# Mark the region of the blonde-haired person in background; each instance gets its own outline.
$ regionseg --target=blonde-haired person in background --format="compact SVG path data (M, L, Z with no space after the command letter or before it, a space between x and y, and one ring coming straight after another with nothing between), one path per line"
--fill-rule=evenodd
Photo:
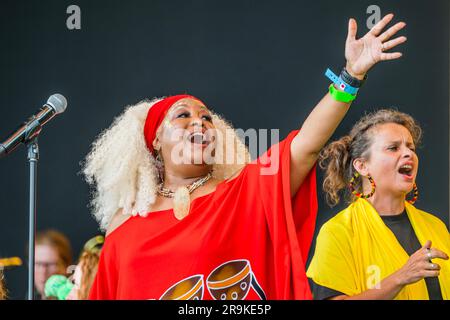
M4 283L4 276L2 268L0 268L0 300L5 300L7 295L6 290Z
M68 271L68 267L72 264L72 251L70 242L66 236L60 232L55 230L43 230L45 231L40 231L36 234L35 259L35 277L36 299L46 299L45 292L45 284L48 278L53 275L58 274L66 276Z
M128 108L94 144L83 170L88 180L95 188L94 213L103 228L108 229L99 264L99 268L90 295L91 299L309 299L311 294L305 272L305 264L314 229L317 204L314 167L320 151L344 117L354 97L341 86L330 85L329 91L317 105L303 124L301 131L292 131L286 139L274 145L259 160L249 163L248 151L230 125L212 112L208 105L194 96L178 95L142 103ZM406 41L405 37L391 38L406 25L401 22L383 31L393 17L391 13L385 17L362 38L356 39L357 28L355 19L350 19L345 49L347 82L360 86L370 68L380 61L401 58L400 52L384 52ZM232 154L239 161L207 162L209 154L219 160ZM280 112L280 106L274 105L273 113ZM292 101L298 101L298 94L294 93ZM224 144L220 137L227 137Z
M96 275L101 251L104 241L104 236L96 236L86 242L84 246L74 273L73 278L74 286L66 299L69 300L87 300L89 295L90 290Z
M7 298L8 292L5 285L5 269L13 267L17 267L22 265L22 261L20 257L6 257L4 258L0 258L0 300L3 300Z
M315 252L307 273L313 282L314 299L406 299L450 299L450 263L447 255L450 251L450 235L444 223L436 217L417 208L413 205L418 195L416 180L419 164L416 148L420 142L422 130L411 116L391 109L386 109L366 115L354 125L350 134L328 145L320 154L320 165L325 171L324 188L329 204L336 205L340 200L340 191L347 189L353 191L346 196L351 196L351 205L323 225L318 236ZM413 195L408 199L407 195L412 191Z

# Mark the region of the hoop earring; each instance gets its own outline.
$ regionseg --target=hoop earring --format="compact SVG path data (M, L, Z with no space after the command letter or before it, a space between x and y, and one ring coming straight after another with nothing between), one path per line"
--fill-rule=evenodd
M409 200L406 201L412 205L417 201L419 195L418 188L416 184L417 183L414 183L413 190L413 198Z
M368 179L371 184L371 188L372 188L371 192L368 194L364 194L355 190L354 184L355 180L361 175L357 172L355 172L352 178L349 183L349 187L352 194L359 198L367 199L373 196L375 192L376 187L375 183L373 179L369 174L367 177Z

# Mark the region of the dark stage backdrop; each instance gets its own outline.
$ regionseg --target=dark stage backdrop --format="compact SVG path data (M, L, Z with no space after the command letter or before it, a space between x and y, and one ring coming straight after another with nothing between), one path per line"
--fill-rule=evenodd
M69 102L66 112L47 125L40 137L41 157L39 167L38 229L55 228L67 234L72 242L76 259L85 240L99 233L98 228L87 207L90 191L79 174L80 164L95 137L128 105L136 103L145 98L187 92L200 97L213 109L227 118L238 128L279 128L281 137L299 127L313 107L326 92L329 82L323 74L328 66L337 73L344 63L344 47L348 17L355 17L359 24L358 37L367 31L368 5L378 5L383 15L392 12L408 23L402 34L408 36L408 42L400 47L405 56L399 61L383 63L370 72L368 81L334 137L339 137L350 129L351 125L367 111L385 107L395 107L414 116L422 124L425 134L423 148L419 150L420 164L418 183L420 190L419 207L436 214L448 225L449 132L449 0L411 1L320 0L312 1L242 1L179 0L149 1L44 1L2 0L0 6L0 107L0 136L4 137L45 102L48 96L57 92L64 94ZM0 160L0 256L19 256L26 262L28 203L28 171L25 148L21 147L12 155ZM26 296L26 265L5 272L11 298L22 299ZM69 30L66 25L68 6L76 4L81 10L81 30ZM328 209L321 196L317 228L343 207ZM318 189L323 181L319 176Z

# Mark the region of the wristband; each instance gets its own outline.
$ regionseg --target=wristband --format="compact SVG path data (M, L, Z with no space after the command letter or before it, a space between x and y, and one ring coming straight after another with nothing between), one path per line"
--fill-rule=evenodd
M347 83L351 86L356 88L360 88L365 82L367 78L367 74L365 75L363 80L358 79L349 74L345 67L344 67L341 72L340 77L343 81Z
M353 95L344 91L340 91L334 87L334 84L330 84L329 88L329 92L332 97L337 101L348 103L352 102L356 97L356 95Z
M350 84L345 81L340 77L339 77L335 74L329 69L327 69L325 75L335 84L342 90L350 94L355 95L356 95L359 89L359 88L351 86Z

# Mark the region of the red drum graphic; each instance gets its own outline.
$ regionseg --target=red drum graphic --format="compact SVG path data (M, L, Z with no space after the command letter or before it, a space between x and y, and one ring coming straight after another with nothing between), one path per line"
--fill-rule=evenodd
M172 286L161 296L160 300L202 300L204 292L204 284L203 275L195 275L188 278L182 280Z
M216 300L243 300L247 295L251 286L253 287L261 299L265 301L265 295L255 279L248 260L233 260L225 263L214 269L207 279L207 287L212 297Z

